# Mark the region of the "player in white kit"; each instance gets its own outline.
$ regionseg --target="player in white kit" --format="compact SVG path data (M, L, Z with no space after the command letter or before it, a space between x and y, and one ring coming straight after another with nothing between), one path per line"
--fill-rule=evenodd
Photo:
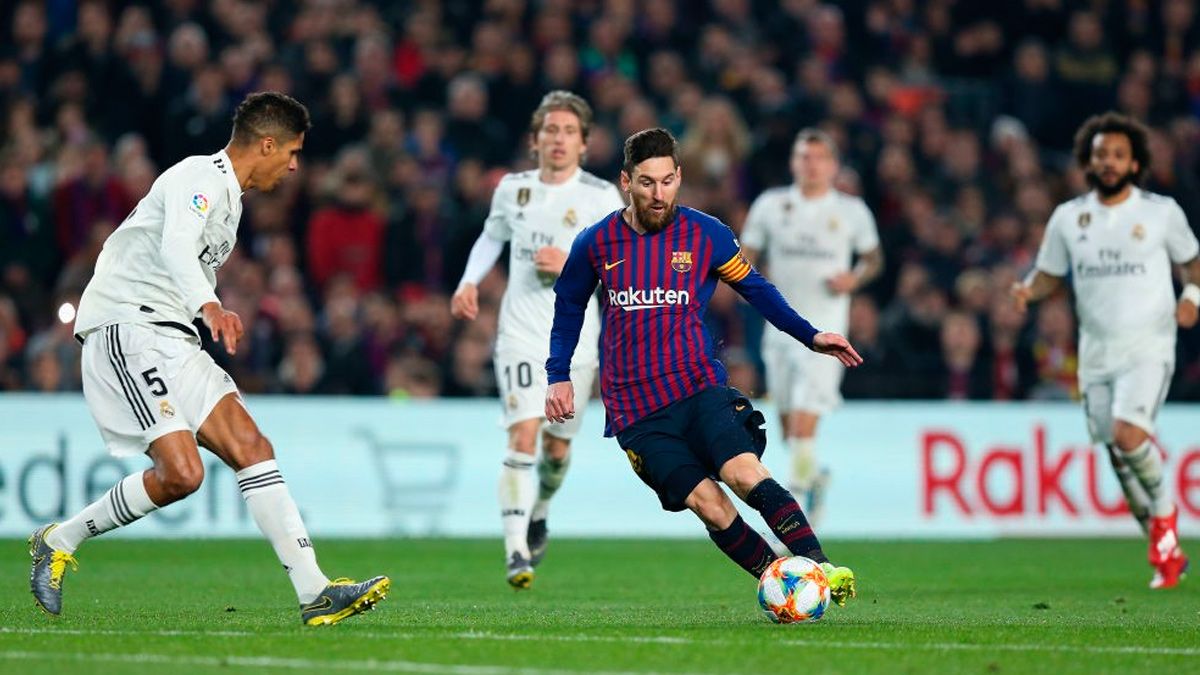
M1162 456L1152 440L1157 412L1166 396L1174 368L1177 324L1187 329L1196 323L1200 292L1200 247L1179 205L1173 199L1141 190L1137 185L1150 166L1147 132L1138 122L1113 112L1087 119L1075 137L1075 155L1093 190L1059 206L1049 220L1033 272L1012 289L1019 310L1056 292L1070 274L1080 326L1079 382L1092 441L1105 444L1132 512L1149 535L1148 561L1155 569L1151 588L1175 587L1189 563L1178 543L1176 506L1164 486ZM1172 265L1181 265L1184 290L1176 303L1172 281Z
M884 263L874 218L860 198L840 192L833 185L840 167L835 141L822 130L803 129L796 137L791 158L792 185L769 189L754 200L739 239L749 263L756 264L765 252L768 276L795 309L822 330L846 333L851 295L878 276ZM841 402L840 387L845 368L835 359L828 359L809 350L771 326L765 326L763 348L768 391L776 403L791 455L790 490L806 503L805 510L811 522L820 518L829 472L819 468L815 453L815 434L820 417L834 410Z
M529 588L534 578L533 569L545 554L548 532L546 523L550 499L562 483L569 461L570 442L579 429L581 417L559 424L548 424L543 416L547 381L545 369L555 302L553 287L577 233L624 205L616 186L581 169L592 118L590 106L580 97L564 90L547 93L531 117L530 147L538 162L538 169L505 175L496 189L484 229L472 249L461 282L452 299L452 314L459 319L474 319L478 313L478 284L499 259L505 242L511 244L508 285L501 304L494 362L509 444L499 479L499 499L505 544L506 578L514 588ZM572 382L585 399L591 391L598 363L599 314L593 297L572 367ZM536 458L538 435L542 440L541 457Z
M84 540L129 524L198 490L205 475L197 444L213 452L234 470L247 507L286 570L300 602L302 622L309 625L331 624L370 608L387 594L391 581L382 575L363 582L328 579L318 565L309 535L275 461L273 448L252 420L230 376L204 351L192 319L200 317L212 336L232 355L243 333L241 318L222 307L215 293L216 274L235 244L243 190L271 190L298 166L298 155L310 124L307 109L293 98L272 91L249 95L236 111L230 143L214 155L190 156L165 171L105 244L83 295L74 327L82 346L82 383L86 403L110 452L119 458L148 453L154 468L129 475L101 497L68 520L39 528L30 539L31 588L38 606L54 616L61 612L62 584L67 566L76 567L74 552Z

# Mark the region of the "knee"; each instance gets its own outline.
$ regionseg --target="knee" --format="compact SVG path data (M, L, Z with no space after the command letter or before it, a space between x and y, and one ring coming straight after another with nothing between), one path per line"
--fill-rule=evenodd
M536 453L536 446L537 430L523 425L519 425L510 429L509 436L509 446L510 450L524 454L533 455Z
M553 461L562 462L568 457L570 449L570 441L544 433L542 445L545 456Z
M726 529L737 518L737 510L725 494L715 483L708 481L695 489L686 499L685 505L702 520L709 529L716 530Z
M765 467L757 458L749 454L744 454L730 460L721 468L720 477L742 500L761 482L771 476Z
M204 478L204 467L198 457L193 460L185 461L167 466L156 467L155 473L164 496L172 502L180 500L199 490Z
M1116 421L1113 426L1113 436L1115 444L1124 452L1132 452L1142 445L1148 439L1148 434L1141 428L1123 421Z

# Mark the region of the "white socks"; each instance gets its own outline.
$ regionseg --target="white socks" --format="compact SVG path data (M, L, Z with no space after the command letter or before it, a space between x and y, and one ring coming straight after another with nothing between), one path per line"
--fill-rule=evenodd
M537 473L539 481L538 496L533 508L530 520L533 521L546 519L550 501L553 496L561 486L569 466L570 460L570 455L565 456L561 461L550 458L543 453L537 465Z
M1124 453L1114 444L1107 444L1106 448L1110 455L1110 460L1131 513L1143 529L1148 531L1148 520L1150 516L1150 499L1142 487L1140 482L1124 457Z
M531 512L537 493L534 477L535 456L509 450L505 458L499 480L498 491L507 560L515 551L526 559L530 558L527 542L528 528Z
M1141 486L1149 497L1151 513L1156 517L1165 517L1171 515L1175 506L1167 495L1163 483L1163 469L1162 458L1157 448L1148 439L1132 451L1123 453L1124 460L1138 480Z
M137 472L124 478L100 498L87 506L73 517L54 528L46 537L47 544L57 550L73 553L84 540L122 526L128 525L158 508L150 499L146 491L142 472Z
M238 486L257 525L270 542L288 574L300 603L306 604L314 600L330 582L318 566L310 538L296 506L274 460L267 460L236 472Z
M790 487L792 491L806 492L811 488L819 472L815 451L815 442L813 437L789 437L787 441L791 454L791 460Z

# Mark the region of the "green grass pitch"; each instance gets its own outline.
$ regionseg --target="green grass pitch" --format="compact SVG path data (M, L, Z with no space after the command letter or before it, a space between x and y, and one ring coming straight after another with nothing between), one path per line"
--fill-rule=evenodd
M267 543L260 541L93 541L80 550L81 569L67 577L64 616L51 619L36 609L27 590L28 556L24 541L0 541L0 673L167 673L395 672L506 675L575 672L636 673L1088 673L1200 673L1200 579L1187 580L1175 591L1151 592L1142 544L1131 540L1005 540L994 542L827 542L826 550L858 572L860 596L845 609L835 607L817 624L777 626L762 618L755 603L755 583L704 541L554 540L532 590L518 593L505 586L499 541L401 540L363 542L328 540L315 542L323 568L332 575L390 574L394 582L391 596L373 612L325 629L302 628L290 588Z

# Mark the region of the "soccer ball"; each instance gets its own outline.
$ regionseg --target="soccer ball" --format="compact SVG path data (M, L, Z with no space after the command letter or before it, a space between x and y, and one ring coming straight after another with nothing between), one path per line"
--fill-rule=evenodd
M759 603L765 615L776 623L796 623L817 621L823 616L831 598L829 582L822 568L813 560L800 556L775 559L766 569L760 579L758 594Z

